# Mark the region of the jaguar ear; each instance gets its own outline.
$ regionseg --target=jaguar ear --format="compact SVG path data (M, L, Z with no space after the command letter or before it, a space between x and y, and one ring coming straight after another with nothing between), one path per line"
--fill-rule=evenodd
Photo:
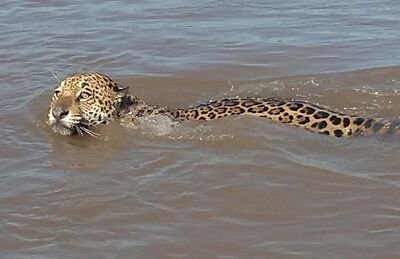
M129 87L125 87L117 83L116 82L113 86L113 91L118 94L116 95L119 97L123 97L127 95Z

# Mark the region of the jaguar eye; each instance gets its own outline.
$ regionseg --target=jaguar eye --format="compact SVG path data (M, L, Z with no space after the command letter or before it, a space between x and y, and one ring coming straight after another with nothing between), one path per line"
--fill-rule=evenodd
M89 93L83 92L79 95L78 99L81 100L79 101L85 100L91 97L91 95Z

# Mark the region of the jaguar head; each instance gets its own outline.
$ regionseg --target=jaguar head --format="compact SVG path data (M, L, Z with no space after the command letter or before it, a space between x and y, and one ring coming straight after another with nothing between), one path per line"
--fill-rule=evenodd
M128 89L118 84L106 75L98 73L85 73L81 74L75 74L67 77L60 82L54 91L50 104L50 108L48 114L48 122L54 132L63 135L82 135L86 134L94 136L98 135L91 129L100 124L105 124L117 118L120 111L123 100L128 94Z

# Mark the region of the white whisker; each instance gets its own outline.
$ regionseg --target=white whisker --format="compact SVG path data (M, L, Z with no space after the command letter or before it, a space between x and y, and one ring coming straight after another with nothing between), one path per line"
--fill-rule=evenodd
M50 72L52 76L56 79L59 84L61 81L53 72Z
M78 126L75 127L77 132L78 132L79 135L83 136L83 133L80 127Z
M83 127L80 127L81 130L91 136L96 137L96 138L100 136L101 135L92 131L87 128Z
M73 124L81 124L86 126L90 126L97 127L97 125L92 124L94 125L87 123L89 122L82 121L82 117L78 116L76 116L69 118L68 121L69 122Z
M86 122L80 121L77 123L87 126L94 126L96 125L92 125Z

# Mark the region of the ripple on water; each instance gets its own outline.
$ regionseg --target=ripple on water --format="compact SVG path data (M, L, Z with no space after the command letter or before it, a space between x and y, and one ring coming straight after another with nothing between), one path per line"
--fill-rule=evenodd
M45 123L49 97L56 83L50 72L62 77L79 71L99 71L112 75L136 75L124 81L140 97L151 103L175 107L183 107L213 98L238 95L276 96L303 99L337 110L367 116L396 117L400 109L399 91L400 71L398 64L400 39L398 1L389 0L373 1L280 1L202 1L106 1L32 1L4 0L1 7L0 47L0 100L0 223L0 251L3 258L107 258L111 257L132 258L188 257L193 258L285 258L289 257L310 258L354 257L365 258L399 258L399 244L399 140L385 136L344 140L324 137L281 125L252 118L231 118L213 122L176 125L164 117L143 119L140 126L113 124L98 128L101 138L73 138L56 136Z

